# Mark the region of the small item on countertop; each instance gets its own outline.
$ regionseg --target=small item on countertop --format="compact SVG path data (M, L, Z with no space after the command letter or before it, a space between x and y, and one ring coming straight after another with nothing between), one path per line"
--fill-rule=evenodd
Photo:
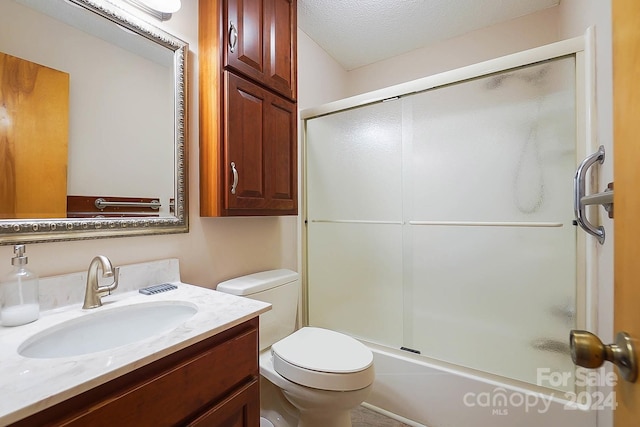
M25 245L15 245L14 248L15 257L10 261L15 268L0 282L0 323L4 326L17 326L29 323L38 319L40 310L39 301L39 291L38 276L27 268L28 257L24 255L25 251Z
M177 289L177 286L169 283L163 283L165 284L160 284L151 286L144 288L139 289L139 293L147 295L151 295L171 290L176 289Z

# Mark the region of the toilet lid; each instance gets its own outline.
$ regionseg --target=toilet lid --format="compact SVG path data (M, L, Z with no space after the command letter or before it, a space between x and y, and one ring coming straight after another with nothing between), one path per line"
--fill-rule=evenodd
M373 354L367 347L358 341L346 335L337 332L315 327L305 327L273 344L271 349L274 357L274 368L280 375L289 380L304 386L326 390L344 391L361 389L370 385L374 380L373 359Z

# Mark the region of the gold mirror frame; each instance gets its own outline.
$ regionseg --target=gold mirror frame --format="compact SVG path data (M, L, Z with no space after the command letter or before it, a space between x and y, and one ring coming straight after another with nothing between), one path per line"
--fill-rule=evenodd
M166 48L173 52L175 94L174 98L175 134L175 191L174 216L162 217L84 218L80 219L54 218L50 219L0 220L0 245L32 242L63 241L128 236L182 233L188 232L186 133L186 81L188 44L105 0L65 0L68 2L86 9Z

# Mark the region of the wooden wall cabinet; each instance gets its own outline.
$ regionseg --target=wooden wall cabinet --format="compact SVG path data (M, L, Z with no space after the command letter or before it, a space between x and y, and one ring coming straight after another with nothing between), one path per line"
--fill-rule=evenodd
M224 65L228 69L246 76L272 89L290 100L296 100L296 68L295 33L297 25L295 0L226 0L223 9L225 28L223 45Z
M260 415L258 355L258 317L108 382L15 423L10 427L54 426L101 427L120 426L124 427L157 426L258 427Z
M295 0L199 0L200 163L200 216L293 215L297 215L297 114L296 91L296 17L297 9Z

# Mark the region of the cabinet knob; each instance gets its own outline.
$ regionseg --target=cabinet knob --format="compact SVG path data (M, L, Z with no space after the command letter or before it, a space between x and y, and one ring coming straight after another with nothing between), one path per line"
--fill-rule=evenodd
M233 176L233 182L231 188L231 194L235 195L236 194L236 190L238 183L238 172L237 170L234 162L231 162L231 168Z
M228 37L229 35L229 49L232 54L233 52L234 54L237 43L238 37L238 32L233 22L230 22Z

